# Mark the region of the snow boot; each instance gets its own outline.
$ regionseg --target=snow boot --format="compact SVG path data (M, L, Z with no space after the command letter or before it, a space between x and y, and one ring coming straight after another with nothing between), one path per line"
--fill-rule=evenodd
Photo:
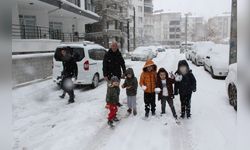
M185 117L185 114L183 112L180 117L182 119L186 118Z
M123 106L119 101L117 104L118 108L119 107Z
M121 121L116 117L112 120L115 122Z
M133 115L136 116L137 114L137 112L135 108L133 111Z
M65 98L65 95L67 94L64 93L58 97L62 98L61 99Z
M74 103L75 102L73 98L71 98L68 100L68 104Z
M187 119L190 119L191 118L191 114L187 114Z
M149 117L149 113L147 111L145 114L146 119L147 118Z
M155 116L156 115L155 111L152 111L152 116Z
M166 112L161 112L161 115L166 114Z
M130 107L127 111L130 115L132 111L132 110Z
M108 124L112 129L114 127L113 122L114 121L110 120L109 119Z

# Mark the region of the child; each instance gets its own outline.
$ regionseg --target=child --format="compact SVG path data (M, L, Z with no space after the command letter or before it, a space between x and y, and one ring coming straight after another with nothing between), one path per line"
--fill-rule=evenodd
M126 88L127 100L128 107L129 109L127 110L128 114L132 114L131 113L133 109L133 114L134 116L137 115L136 102L136 96L137 92L138 84L137 78L134 76L134 72L132 68L128 68L125 73L126 77L124 84L123 83L122 88Z
M117 105L119 101L120 88L119 87L120 82L118 78L119 77L114 76L111 78L111 82L108 86L108 88L106 97L106 101L110 112L109 111L108 118L108 125L111 125L109 126L114 127L113 122L114 120L115 122L119 121L116 116L117 110L118 112Z
M147 117L149 116L150 106L151 108L152 114L154 117L155 113L155 108L156 106L155 101L155 97L156 79L157 74L156 76L157 67L152 60L147 60L143 68L143 71L140 78L140 85L144 91L144 95L145 111L145 117Z
M180 94L181 108L181 118L185 118L185 113L186 113L188 120L191 116L191 100L192 92L196 92L196 80L192 72L192 70L190 70L189 66L186 60L180 60L178 64L178 68L176 72L176 80L177 82L175 84L175 95L178 95L178 93Z
M157 74L157 86L156 91L158 94L158 100L161 100L161 108L162 110L161 114L165 114L166 100L168 103L169 107L170 107L174 118L177 120L177 117L175 109L173 102L174 96L173 89L173 85L175 81L173 76L170 78L169 79L168 73L164 68L160 68Z

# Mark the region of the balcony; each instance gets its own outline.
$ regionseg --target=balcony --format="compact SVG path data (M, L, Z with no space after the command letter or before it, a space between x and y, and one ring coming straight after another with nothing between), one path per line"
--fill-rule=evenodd
M80 33L76 32L72 33L63 33L62 31L47 27L37 26L19 25L12 24L12 39L53 39L60 40L63 42L73 42L81 40L83 40L85 36L85 33Z
M127 35L126 33L121 31L122 30L110 29L105 29L101 32L97 32L87 33L85 34L86 38L94 38L106 36L111 37L126 37Z

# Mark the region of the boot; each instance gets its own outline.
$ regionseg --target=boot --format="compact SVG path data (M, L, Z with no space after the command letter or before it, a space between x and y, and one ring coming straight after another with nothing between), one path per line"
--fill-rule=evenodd
M113 122L114 121L110 120L109 119L108 124L110 127L114 127Z
M133 111L133 115L136 116L137 114L137 112L135 108Z
M130 107L127 111L130 115L132 111L132 110Z
M147 118L149 117L149 113L147 111L145 114L146 119Z
M155 111L152 111L152 116L155 116L156 115Z
M119 101L117 104L118 108L119 107L123 106Z
M64 99L66 94L64 92L63 94L59 96L59 97L63 99L63 97Z
M113 121L116 122L121 121L116 117L114 117Z
M74 103L75 102L73 98L71 98L68 100L68 104Z

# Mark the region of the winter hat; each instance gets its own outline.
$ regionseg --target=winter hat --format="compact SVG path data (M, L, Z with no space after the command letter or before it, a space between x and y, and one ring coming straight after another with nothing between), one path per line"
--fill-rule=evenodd
M113 76L111 79L111 83L116 82L120 82L119 78L117 76Z

